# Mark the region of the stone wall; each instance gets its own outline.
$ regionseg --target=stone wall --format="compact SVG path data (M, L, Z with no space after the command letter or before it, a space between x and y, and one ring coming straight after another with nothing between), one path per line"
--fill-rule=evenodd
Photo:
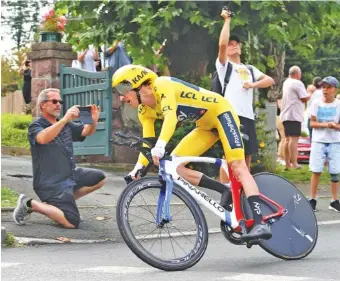
M32 90L31 92L32 100L31 104L33 117L38 116L39 112L36 104L39 93L44 89L53 87L54 88L60 88L59 76L60 72L61 64L68 66L72 66L72 60L77 60L77 55L72 50L72 46L66 43L50 42L40 42L32 45L32 51L28 54L28 59L32 60ZM137 111L129 107L122 106L117 96L114 95L112 105L113 114L112 118L113 132L118 131L129 132L140 135L140 126L137 115ZM107 157L100 155L78 156L76 158L78 162L104 162L127 163L135 163L139 154L127 147L114 146L113 149L112 157Z
M22 91L16 90L18 91L8 93L4 96L1 97L1 111L2 113L21 114L25 114L26 110L26 105L23 96Z
M72 60L77 59L77 54L72 51L72 46L66 43L52 42L40 42L32 45L32 51L28 55L28 59L32 60L32 93L31 91L32 100L31 104L32 110L32 114L34 117L39 114L36 105L37 98L39 94L43 89L50 88L59 88L59 76L60 72L61 64L68 66L72 66Z

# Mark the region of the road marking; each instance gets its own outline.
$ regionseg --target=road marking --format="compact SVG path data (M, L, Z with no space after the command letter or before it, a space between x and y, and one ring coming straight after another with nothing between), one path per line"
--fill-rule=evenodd
M2 262L1 264L1 268L6 268L19 265L22 263L10 263Z
M318 222L318 225L329 225L336 224L340 224L340 220L331 220L327 221L324 221Z
M110 273L129 274L144 273L146 272L159 271L158 269L152 268L132 267L116 266L115 266L97 266L99 267L95 267L86 269L78 270L81 271L93 271L105 273Z
M160 238L168 237L170 236L166 233L160 235L159 234L143 235L136 236L136 239L142 240ZM186 235L184 236L189 236L196 235L197 233L197 231L184 231L182 232L172 232L170 233L172 237L180 237ZM327 225L340 224L340 220L332 220L328 221L321 221L317 223L319 226L323 225ZM209 228L208 231L209 234L221 233L221 229L219 228ZM313 239L308 235L310 237L305 237L309 240Z
M305 277L284 276L282 275L272 275L254 274L241 274L234 276L230 276L222 278L219 279L234 281L261 281L266 280L285 281L297 281L308 280L312 280L311 278Z

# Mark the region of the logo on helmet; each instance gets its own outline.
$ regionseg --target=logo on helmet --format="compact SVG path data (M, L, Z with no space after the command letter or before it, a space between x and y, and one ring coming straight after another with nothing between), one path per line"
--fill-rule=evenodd
M148 74L149 73L145 70L142 71L142 72L132 79L132 81L135 85L136 84L142 79L143 79L144 76Z

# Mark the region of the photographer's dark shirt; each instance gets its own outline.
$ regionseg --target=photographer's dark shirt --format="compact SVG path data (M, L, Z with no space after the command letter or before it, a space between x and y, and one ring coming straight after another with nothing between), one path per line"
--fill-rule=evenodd
M38 133L52 125L48 120L41 116L30 124L28 131L28 138L31 148L33 171L33 187L42 201L58 195L65 189L75 185L74 171L76 167L73 152L73 141L82 141L86 138L81 136L84 127L83 124L72 122L66 124L56 138L49 143L45 144L39 144L36 140Z

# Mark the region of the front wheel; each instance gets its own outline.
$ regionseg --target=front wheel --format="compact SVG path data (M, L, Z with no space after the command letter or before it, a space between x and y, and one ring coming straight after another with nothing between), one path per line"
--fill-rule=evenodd
M279 258L287 260L292 260L304 258L312 252L316 244L318 236L318 229L317 220L309 202L303 194L291 183L287 180L274 174L268 173L258 173L254 177L260 192L267 197L281 205L287 212L270 226L272 231L272 238L268 240L262 240L259 245L269 253ZM263 215L268 215L276 212L276 209L269 203L261 199L261 206ZM252 218L252 213L245 196L242 199L242 206L245 218Z
M156 268L167 271L177 271L184 270L193 266L204 256L208 242L208 227L203 212L195 200L185 191L175 184L174 184L170 208L171 221L156 225L157 204L160 193L164 194L165 189L157 177L146 177L129 184L120 196L117 205L116 215L119 230L125 242L135 255L148 264Z

